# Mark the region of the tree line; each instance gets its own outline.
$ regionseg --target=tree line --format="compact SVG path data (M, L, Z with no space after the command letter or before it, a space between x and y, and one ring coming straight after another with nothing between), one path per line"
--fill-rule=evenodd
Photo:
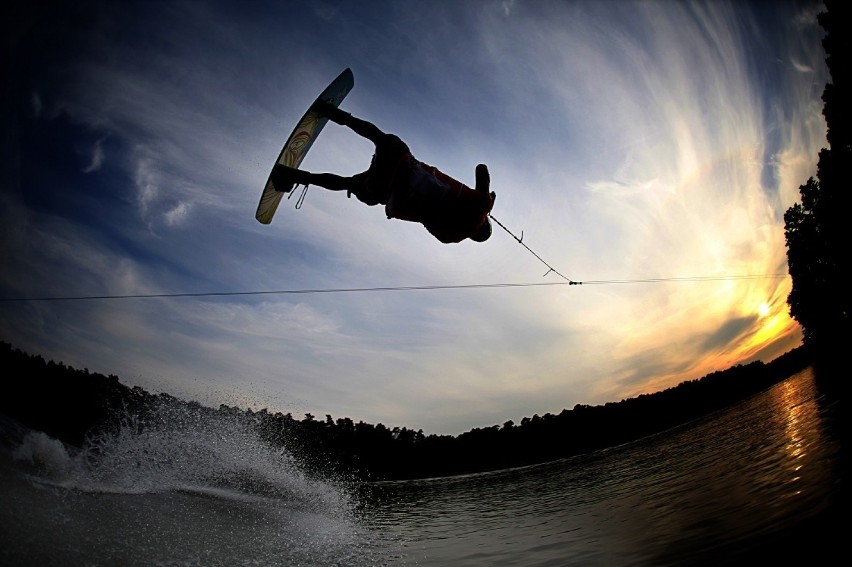
M578 404L557 414L538 415L483 428L475 428L456 436L429 434L404 427L390 427L326 415L322 420L309 413L301 419L283 413L226 406L212 408L164 394L152 394L139 387L127 387L116 376L91 373L28 354L0 342L0 367L5 369L0 398L0 413L67 443L81 447L88 438L131 424L140 430L162 426L165 417L187 421L206 415L228 418L255 430L268 444L285 449L314 474L356 480L377 480L423 478L487 471L551 461L633 441L672 428L728 406L786 378L812 363L810 348L802 346L767 364L759 361L731 367L656 393L595 406Z
M802 326L804 342L814 349L819 363L839 368L847 364L844 352L850 343L850 299L848 280L852 259L850 224L850 200L849 169L852 162L852 118L849 111L852 89L849 64L850 44L852 40L852 23L850 3L845 0L824 0L826 10L818 15L818 22L826 33L822 42L831 79L823 91L823 115L826 121L828 146L820 151L816 176L800 186L801 202L796 203L787 210L784 217L788 267L792 280L792 288L787 299L791 315Z

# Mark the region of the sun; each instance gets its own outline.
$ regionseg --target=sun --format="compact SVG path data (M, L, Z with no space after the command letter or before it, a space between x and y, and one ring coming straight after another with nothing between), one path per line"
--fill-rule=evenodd
M770 314L771 309L769 305L765 302L762 302L758 307L758 313L760 317L765 317Z

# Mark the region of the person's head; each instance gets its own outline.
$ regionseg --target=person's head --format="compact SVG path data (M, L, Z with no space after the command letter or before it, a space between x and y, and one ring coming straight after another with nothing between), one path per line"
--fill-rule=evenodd
M488 218L486 217L470 238L474 241L479 242L484 242L489 239L492 233L492 227L490 222Z

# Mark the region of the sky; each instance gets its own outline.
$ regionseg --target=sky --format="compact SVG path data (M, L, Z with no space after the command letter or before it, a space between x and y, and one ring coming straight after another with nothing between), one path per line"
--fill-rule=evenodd
M123 383L208 404L342 418L445 435L650 393L741 363L770 360L801 344L801 328L790 318L783 213L799 198L798 187L816 172L817 152L826 145L821 96L827 77L815 2L529 1L522 0L242 2L212 1L17 2L4 25L2 171L0 175L0 341L70 366L118 376ZM356 83L341 107L404 139L417 158L472 186L476 163L488 164L499 225L486 243L441 244L417 223L386 219L383 210L313 186L300 209L285 199L270 226L253 219L260 193L286 137L323 87L349 66ZM301 166L307 170L351 175L367 168L374 147L344 127L327 124Z

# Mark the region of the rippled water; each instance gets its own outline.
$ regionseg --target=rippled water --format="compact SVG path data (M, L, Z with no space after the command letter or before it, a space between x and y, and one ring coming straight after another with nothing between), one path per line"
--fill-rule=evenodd
M822 404L810 369L736 406L680 428L637 442L584 456L533 467L447 479L382 484L376 487L374 507L367 516L372 527L392 541L402 542L405 560L420 565L671 565L736 562L752 557L816 557L829 553L823 546L830 543L832 499L839 499L839 442L831 437L826 418L836 408Z
M832 519L840 510L840 442L836 420L840 407L820 394L811 371L805 371L740 404L690 424L634 443L544 465L460 477L356 486L310 479L290 456L267 446L238 424L220 419L170 426L141 435L131 428L79 453L40 433L5 424L0 439L0 565L7 565L510 565L644 565L749 564L770 561L777 565L824 564L840 547L840 526Z

